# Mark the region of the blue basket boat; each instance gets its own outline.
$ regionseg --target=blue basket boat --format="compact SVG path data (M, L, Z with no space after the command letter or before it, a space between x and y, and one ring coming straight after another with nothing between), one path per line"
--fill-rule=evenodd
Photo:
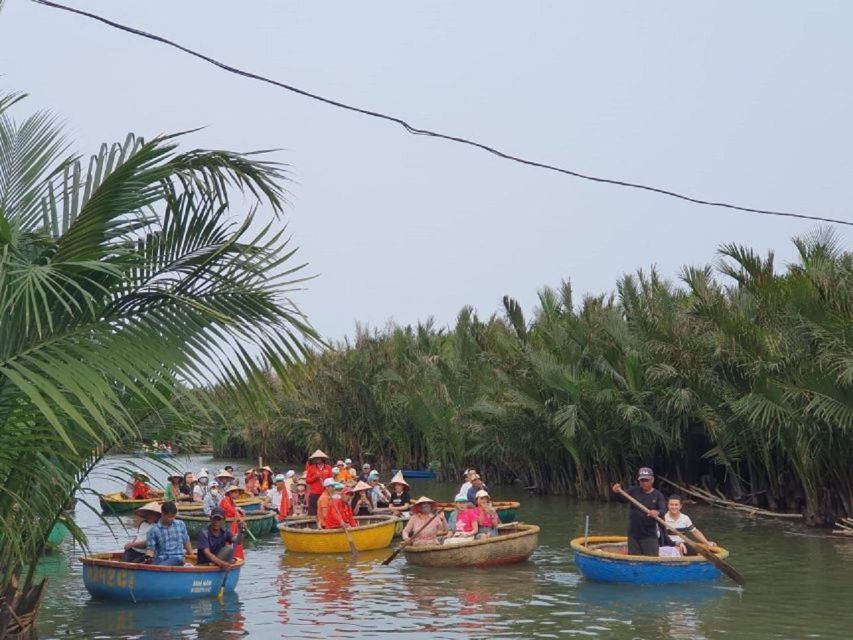
M575 563L584 577L593 581L642 584L667 584L691 582L703 582L716 580L722 575L718 568L701 556L669 557L655 557L627 555L627 538L623 536L591 536L574 538L571 542ZM720 559L728 558L729 551L717 546L713 550Z
M399 470L403 474L404 478L417 479L436 479L436 474L430 470L404 469L398 470L396 469L392 469L392 474L396 474Z
M137 602L199 598L216 596L224 582L224 592L232 592L236 587L244 560L237 560L230 571L226 573L214 565L196 566L194 557L187 557L188 565L177 567L162 566L123 562L119 553L92 554L82 558L84 585L93 598Z

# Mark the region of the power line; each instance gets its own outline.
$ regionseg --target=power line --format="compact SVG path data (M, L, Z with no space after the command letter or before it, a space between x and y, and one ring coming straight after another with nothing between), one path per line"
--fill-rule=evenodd
M122 24L92 13L46 0L32 0L38 4L84 16L117 29L170 46L234 74L267 83L319 102L370 117L394 123L402 127L410 134L427 136L457 143L482 150L501 158L525 165L556 172L585 180L651 192L696 204L722 208L741 212L802 219L828 223L853 226L853 221L844 220L792 212L752 208L719 201L708 200L690 196L666 189L648 185L590 175L510 154L499 149L470 139L412 126L402 118L363 108L322 96L276 80L234 67L160 36Z

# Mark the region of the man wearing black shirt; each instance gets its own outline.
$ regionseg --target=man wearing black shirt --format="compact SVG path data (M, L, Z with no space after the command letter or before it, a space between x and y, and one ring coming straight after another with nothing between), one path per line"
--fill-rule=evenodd
M632 505L629 512L628 539L628 554L632 555L659 556L658 524L653 517L659 517L668 510L665 498L661 492L653 488L654 476L652 468L644 467L639 470L638 475L639 486L631 486L625 491L649 510L648 515ZM613 493L618 493L622 489L621 484L617 483L612 486Z
M225 513L221 508L216 508L211 512L210 525L199 532L197 538L197 564L202 565L212 563L224 569L230 568L230 563L234 555L235 541L234 537L229 529L222 527L225 520ZM239 538L243 534L237 534Z

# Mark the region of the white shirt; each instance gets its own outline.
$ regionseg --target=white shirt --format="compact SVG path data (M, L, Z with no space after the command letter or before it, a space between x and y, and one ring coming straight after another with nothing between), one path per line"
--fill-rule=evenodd
M275 486L267 492L267 496L270 498L272 505L277 512L280 508L282 495L287 492L286 487L283 491L279 491Z
M133 545L134 544L142 542L146 542L147 538L147 534L149 530L154 526L144 520L140 525L137 530L136 535L132 541Z
M193 489L193 502L203 502L204 498L207 493L207 485L196 484Z
M664 516L665 522L673 528L682 531L688 531L693 530L694 526L691 520L687 515L680 513L678 519L673 519L668 510ZM670 540L678 544L682 542L682 537L668 533Z
M467 495L468 492L471 488L473 486L471 482L466 482L462 484L460 488L458 493L463 495Z

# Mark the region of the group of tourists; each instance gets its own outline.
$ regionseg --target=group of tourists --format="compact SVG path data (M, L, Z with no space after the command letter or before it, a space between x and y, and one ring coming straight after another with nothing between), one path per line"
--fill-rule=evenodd
M686 543L684 534L691 532L699 542L710 547L716 547L716 543L707 539L686 514L681 512L682 502L680 495L672 495L667 499L659 490L654 488L654 471L648 467L641 467L638 472L638 486L629 487L623 491L647 509L646 513L632 504L629 514L627 549L629 555L660 556L675 556L698 555L692 546ZM616 483L611 487L614 493L621 494L623 490L621 484ZM660 526L655 518L662 518L667 527Z

